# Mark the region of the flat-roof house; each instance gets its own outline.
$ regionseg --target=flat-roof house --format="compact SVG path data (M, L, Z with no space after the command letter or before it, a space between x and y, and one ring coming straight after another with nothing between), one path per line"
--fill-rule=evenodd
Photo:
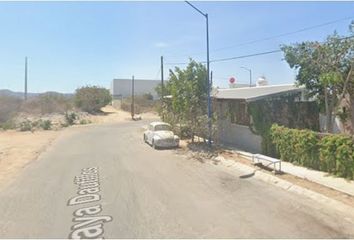
M262 152L262 137L254 132L254 120L251 113L250 108L257 105L266 110L264 116L256 115L267 119L271 122L294 128L304 128L317 129L319 124L318 109L316 103L306 100L306 89L303 87L298 87L292 84L285 85L273 85L252 87L225 89L219 89L213 93L214 100L213 107L217 115L217 141L222 144L236 147L240 149L254 153L258 153Z
M111 94L114 99L118 99L127 97L131 96L132 92L132 79L113 79L111 84L111 88L110 90ZM162 81L158 80L153 80L135 79L134 82L134 91L135 95L140 95L149 93L152 94L152 95L154 99L158 98L158 96L155 90L156 86Z

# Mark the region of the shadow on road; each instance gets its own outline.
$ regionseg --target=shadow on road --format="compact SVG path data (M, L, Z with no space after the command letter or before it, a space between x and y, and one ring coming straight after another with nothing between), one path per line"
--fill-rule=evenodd
M255 175L256 170L252 172L252 173L239 176L239 178L244 179L252 177Z

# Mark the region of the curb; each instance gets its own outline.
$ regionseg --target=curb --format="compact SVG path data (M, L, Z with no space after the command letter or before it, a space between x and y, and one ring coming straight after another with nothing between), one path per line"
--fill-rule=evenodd
M311 179L301 175L294 173L286 171L282 171L284 172L294 176L296 176L302 179L308 180L308 181L316 183L324 186L329 188L354 197L354 191L349 191L345 189L340 188L334 185L329 184L315 179ZM233 152L242 157L247 159L252 160L253 153L252 155L252 153L236 150L236 151L234 150ZM287 164L287 162L284 162L284 164Z
M226 159L221 156L219 156L214 159L221 161L219 162L228 167L233 167L244 172L254 172L254 177L264 182L269 183L273 185L283 189L287 191L302 195L321 203L329 205L333 208L340 211L352 215L353 219L346 219L354 224L354 208L346 204L334 199L328 197L324 195L305 188L292 183L288 181L284 180L272 175L259 171L256 169L230 159Z

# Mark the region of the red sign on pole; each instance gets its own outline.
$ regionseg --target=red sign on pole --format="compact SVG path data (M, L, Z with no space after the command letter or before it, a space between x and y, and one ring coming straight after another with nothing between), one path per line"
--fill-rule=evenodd
M229 80L230 83L233 84L237 81L236 80L234 77L231 77Z

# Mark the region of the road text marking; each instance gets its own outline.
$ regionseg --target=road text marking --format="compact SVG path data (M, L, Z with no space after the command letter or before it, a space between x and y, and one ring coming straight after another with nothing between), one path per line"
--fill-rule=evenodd
M103 210L101 205L94 202L101 200L100 189L99 176L98 172L98 168L94 167L86 168L81 170L81 175L75 177L74 182L78 187L77 196L73 197L68 201L67 205L72 206L89 203L94 203L95 205L88 206L80 208L74 211L73 216L74 214L73 222L76 224L71 227L71 232L68 238L74 239L103 238L104 231L103 227L103 223L109 222L114 219L110 216L96 216Z

